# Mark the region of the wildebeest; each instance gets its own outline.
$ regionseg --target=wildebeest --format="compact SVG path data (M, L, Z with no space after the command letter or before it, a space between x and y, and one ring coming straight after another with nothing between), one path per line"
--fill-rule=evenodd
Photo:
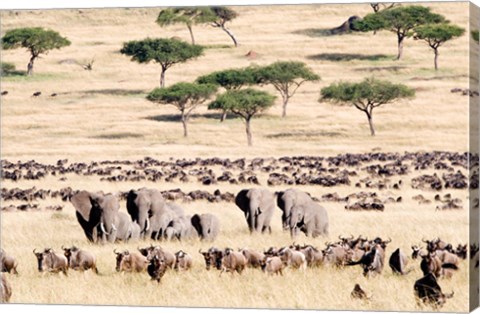
M363 276L367 276L370 274L380 274L383 270L384 265L385 253L384 249L381 244L377 244L372 247L369 251L364 254L360 260L348 262L346 265L348 266L357 265L361 265L363 269Z
M408 263L408 259L406 255L399 249L401 248L396 248L398 249L394 251L390 257L389 261L389 265L394 273L403 275L407 274L411 271L410 270L408 271L407 272L406 267Z
M430 273L431 273L437 278L441 276L442 272L442 263L440 259L438 257L435 252L431 252L421 256L422 260L420 266L420 267L422 271L425 276Z
M7 303L10 301L12 294L12 289L10 284L7 280L6 276L2 273L0 273L0 303Z
M41 92L39 91L35 92L32 94L32 97L37 97L41 95Z
M146 257L141 254L137 252L133 252L131 253L127 250L121 252L117 252L115 248L114 252L116 255L116 272L141 272L145 271L149 263Z
M324 262L324 256L322 252L313 246L311 245L306 245L306 244L302 246L293 244L295 245L290 246L290 248L292 248L304 254L307 264L307 266L312 267L316 267L322 265Z
M73 246L69 248L62 247L64 254L67 259L70 268L76 270L85 271L91 269L98 275L98 270L96 264L96 257L92 253L78 248Z
M420 305L419 301L421 301L425 304L428 304L435 308L441 307L446 301L446 299L453 297L454 293L446 294L443 293L440 286L438 284L436 278L432 273L428 273L423 277L415 282L414 287L415 296L418 298L416 302Z
M266 256L262 253L251 249L246 248L238 250L246 257L247 261L247 266L249 267L256 268L260 268L261 266L262 259Z
M56 253L50 248L46 248L43 252L36 252L36 249L32 250L37 259L38 265L38 271L41 272L46 271L50 272L57 273L61 271L67 276L68 266L68 262L67 258L63 255Z
M168 267L167 266L165 261L163 257L160 257L156 255L154 255L149 262L148 266L147 267L147 271L152 280L155 280L159 283L166 272Z
M179 251L175 253L176 260L175 261L174 269L177 270L181 270L185 271L190 269L192 266L192 257L187 253L186 253L182 250Z
M261 263L261 266L262 270L270 275L277 274L283 275L283 270L286 266L286 264L282 261L280 257L276 256L265 256Z
M6 272L14 274L18 274L17 267L18 265L16 259L12 256L7 255L7 253L2 249L0 249L0 272Z
M176 260L176 256L172 253L159 246L151 246L145 250L149 251L146 257L150 262L155 255L160 260L162 260L163 259L166 266L173 269L175 265Z
M306 270L307 264L306 258L304 254L302 252L293 250L287 247L288 248L282 248L279 252L279 254L278 254L282 261L292 268L296 269L300 269L304 271Z
M199 249L199 253L203 255L205 261L206 269L206 270L210 270L211 266L220 270L221 269L222 257L222 251L219 249L214 247L210 247L207 252L203 252Z
M425 255L428 253L421 247L416 245L412 245L414 246L411 246L412 250L412 253L411 258L415 260L416 259L420 256Z
M245 268L247 264L247 260L243 254L239 252L237 252L230 248L226 248L223 253L222 256L222 265L220 275L224 272L230 272L233 274L235 271L241 274Z
M344 266L351 261L353 254L353 250L349 248L335 244L327 243L327 247L321 252L324 256L324 261L329 264L336 265L334 266L340 267Z

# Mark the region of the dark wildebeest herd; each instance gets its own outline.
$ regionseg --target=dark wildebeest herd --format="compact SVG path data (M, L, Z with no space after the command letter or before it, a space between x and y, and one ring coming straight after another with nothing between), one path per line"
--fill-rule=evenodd
M478 155L436 152L431 153L390 153L347 154L330 157L296 157L241 159L235 160L215 158L205 159L159 161L148 157L138 161L109 161L85 163L70 163L66 160L60 160L54 165L46 165L34 161L13 163L2 159L2 179L10 182L25 181L37 181L49 176L65 182L76 176L90 176L106 182L161 182L177 184L195 181L204 186L231 184L281 186L292 187L275 193L261 187L241 189L235 194L217 189L212 193L200 190L185 192L178 188L162 191L150 188L133 189L115 194L77 190L67 187L57 190L37 189L2 188L2 200L10 202L22 202L22 204L5 206L1 210L39 210L43 207L34 203L39 200L56 199L71 203L75 209L76 217L88 241L95 243L110 243L133 241L137 239L164 240L180 240L197 239L213 242L221 232L220 223L216 213L209 213L188 215L178 203L202 200L209 202L233 202L243 212L248 230L252 233L272 232L271 221L274 211L280 208L282 216L282 227L294 237L300 232L309 237L327 236L330 223L327 210L320 204L327 202L344 202L346 211L366 210L385 211L389 203L403 202L402 189L406 184L419 191L435 191L435 197L430 199L420 193L411 198L421 206L435 203L433 210L464 209L463 200L452 195L453 190L478 189ZM207 270L214 268L221 272L242 273L245 268L257 268L268 274L284 275L285 269L304 271L314 267L333 267L337 269L359 266L366 277L381 275L387 260L386 250L391 239L356 237L342 237L336 242L327 242L322 249L308 244L301 245L294 243L280 248L270 247L263 250L222 248L211 247L206 250L199 250L204 259ZM452 277L459 268L464 267L461 261L469 258L478 268L478 245L459 244L455 247L437 238L425 241L425 248L413 244L411 255L402 248L396 248L388 257L388 263L393 273L406 277L413 270L412 261L418 260L423 277L412 283L419 302L438 308L454 293L443 293L438 280ZM115 269L120 272L145 272L158 283L170 270L191 271L194 257L183 249L173 253L156 244L136 251L114 249ZM49 248L39 251L34 249L39 271L69 274L69 270L98 272L96 257L92 253L76 247L62 248L63 255ZM334 192L315 197L297 188L305 185L322 187L351 186L362 191L341 196ZM2 272L17 273L17 260L1 251ZM2 274L1 287L2 302L8 302L12 292L6 276ZM370 299L367 292L356 283L351 293L352 298ZM407 182L400 177L416 171L426 172L433 169L432 174L419 174ZM63 205L55 205L42 209L62 210ZM127 212L119 211L121 202L125 202ZM388 193L381 195L382 190L390 190L399 194ZM478 199L472 199L473 204L478 207ZM262 182L265 172L269 177Z

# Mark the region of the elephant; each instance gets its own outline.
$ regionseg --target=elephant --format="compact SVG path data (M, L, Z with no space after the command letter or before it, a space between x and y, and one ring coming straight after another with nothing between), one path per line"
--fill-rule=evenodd
M218 218L212 214L207 213L200 215L196 214L191 217L191 223L196 230L201 240L214 241L218 235L220 230L220 224Z
M119 207L118 199L113 194L103 194L103 192L91 193L87 191L80 191L71 197L71 201L76 210L77 219L81 226L88 240L92 242L98 242L98 240L113 242L116 238L116 224Z
M165 201L161 193L157 190L153 189L142 188L138 190L130 190L127 196L127 210L133 221L139 225L141 230L141 237L147 237L151 236L150 226L151 218L156 215L162 215L165 210Z
M165 237L170 241L174 236L179 240L186 240L198 237L198 234L191 222L191 216L182 216L174 219L170 225L167 228L165 232Z
M273 193L266 189L253 188L251 189L242 189L237 195L235 199L235 203L244 213L250 232L264 232L268 230L271 234L271 228L270 224L275 208L275 197Z
M127 241L131 239L137 240L140 239L140 227L137 223L132 221L130 216L126 213L120 211L117 215L117 222L116 226L117 230L116 236L116 240Z
M320 235L328 235L329 220L327 210L313 200L310 195L302 191L295 189L288 189L283 192L277 192L277 204L283 212L282 217L282 224L284 229L289 229L292 237L293 237L297 234L299 230L305 233L307 236L316 237Z
M119 212L119 204L117 196L112 194L105 194L102 192L93 193L86 191L81 191L71 196L71 201L76 210L77 219L81 226L87 238L91 242L107 242L113 242L117 240L121 240L126 241L136 234L138 229L126 213Z

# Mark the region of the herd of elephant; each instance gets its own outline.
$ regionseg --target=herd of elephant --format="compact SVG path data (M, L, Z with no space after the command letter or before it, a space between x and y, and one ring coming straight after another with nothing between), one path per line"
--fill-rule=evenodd
M109 193L81 191L71 196L71 201L76 211L77 219L89 241L103 243L108 242L144 239L162 240L199 238L203 240L212 241L217 237L220 231L220 223L218 217L210 213L186 215L184 209L176 204L166 202L159 191L155 189L142 188L137 190L131 190L127 196L126 206L128 214L120 211L120 205L117 195ZM281 209L283 229L290 230L292 238L301 232L310 237L316 237L322 235L328 235L328 228L329 224L327 210L313 200L309 194L297 189L288 189L284 191L274 193L266 189L252 188L242 190L236 195L235 203L243 211L250 232L271 232L271 222L276 206Z

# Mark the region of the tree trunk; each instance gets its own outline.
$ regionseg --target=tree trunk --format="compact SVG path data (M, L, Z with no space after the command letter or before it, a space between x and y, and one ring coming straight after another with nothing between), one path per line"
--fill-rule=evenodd
M403 44L404 36L401 34L397 34L398 40L398 51L397 60L400 60L402 58L403 54Z
M195 41L193 31L191 25L187 25L188 31L189 29L191 39L192 45L195 45Z
M235 47L238 47L238 43L234 35L230 30L223 26L222 25L222 30L224 30L230 37L233 40Z
M282 94L283 106L282 118L286 117L286 111L289 98L289 97L285 95L284 97Z
M227 110L223 110L222 112L222 116L221 117L220 122L224 122L227 117Z
M247 136L248 146L252 146L252 136L250 124L251 117L247 117L249 118L246 118L246 132Z
M366 112L366 113L368 120L371 133L371 136L375 136L375 131L373 123L373 118L371 113Z
M163 66L162 69L160 77L160 87L162 87L162 89L165 85L165 74L166 70Z
M27 75L33 75L33 71L34 61L36 57L34 56L33 55L30 59L30 60L27 66Z
M187 127L188 118L182 110L181 119L182 123L184 132L184 137L187 137L188 136L188 132Z
M434 64L435 70L438 70L438 57L439 53L437 48L434 48L434 55L435 53L434 60Z

